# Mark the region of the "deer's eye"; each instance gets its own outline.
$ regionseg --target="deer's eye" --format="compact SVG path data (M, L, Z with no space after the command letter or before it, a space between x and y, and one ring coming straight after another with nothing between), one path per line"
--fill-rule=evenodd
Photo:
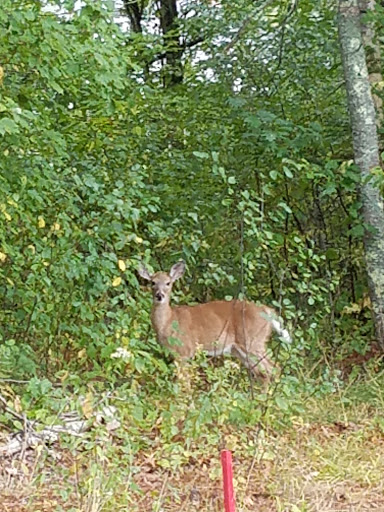
M166 284L167 286L171 286L169 285L172 283L168 282Z
M151 281L151 285L152 287L155 286L156 282L155 284L155 281Z

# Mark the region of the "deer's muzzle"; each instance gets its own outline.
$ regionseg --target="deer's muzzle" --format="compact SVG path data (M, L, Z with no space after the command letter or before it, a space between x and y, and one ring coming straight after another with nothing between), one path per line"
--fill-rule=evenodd
M158 302L162 302L162 301L164 298L164 294L160 292L156 292L155 294L155 298Z

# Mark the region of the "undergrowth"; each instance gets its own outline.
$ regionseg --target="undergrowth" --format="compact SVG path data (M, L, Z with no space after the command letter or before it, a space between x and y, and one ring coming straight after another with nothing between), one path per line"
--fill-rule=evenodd
M80 436L63 436L58 445L37 448L18 457L5 459L1 481L4 510L32 511L53 510L93 512L119 510L139 511L221 510L221 473L219 454L222 447L233 450L236 493L239 511L264 510L277 511L342 510L356 501L353 510L366 510L382 502L382 473L384 469L383 372L356 372L344 380L309 379L305 382L284 374L266 394L254 383L252 396L248 376L232 359L226 359L220 364L213 364L203 356L186 366L170 365L168 379L150 381L138 375L114 385L84 375L82 382L69 378L59 386L42 382L15 387L3 382L2 389L10 403L27 415L48 424L54 424L61 412L75 411L92 424L91 430ZM110 407L119 427L110 428L108 420L97 418L96 412L104 407ZM0 419L7 430L23 427L13 418L4 413ZM19 508L12 508L11 497Z

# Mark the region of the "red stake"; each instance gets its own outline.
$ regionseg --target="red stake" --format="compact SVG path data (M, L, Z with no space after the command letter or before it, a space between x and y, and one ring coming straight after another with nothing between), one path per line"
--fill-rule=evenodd
M232 455L230 450L223 450L221 453L221 460L223 476L223 484L224 496L225 512L235 512L235 503L233 485Z

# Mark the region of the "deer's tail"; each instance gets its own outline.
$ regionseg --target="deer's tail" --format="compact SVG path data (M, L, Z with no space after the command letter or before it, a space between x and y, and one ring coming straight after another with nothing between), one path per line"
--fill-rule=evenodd
M281 321L280 321L276 319L272 319L271 323L273 328L278 335L287 343L291 343L292 339L287 329L285 329Z

